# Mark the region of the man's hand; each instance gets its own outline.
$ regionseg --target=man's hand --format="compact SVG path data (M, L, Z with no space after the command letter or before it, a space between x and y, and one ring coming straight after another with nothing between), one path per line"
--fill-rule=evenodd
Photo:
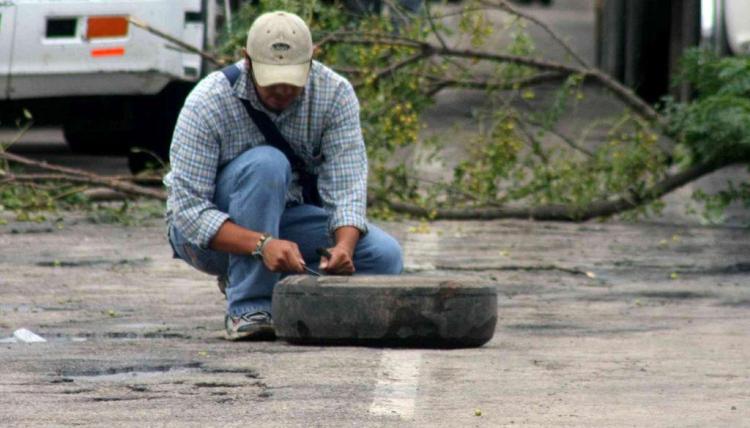
M354 227L348 226L344 226L336 229L335 234L336 244L333 248L327 249L332 257L321 256L320 269L330 274L349 275L353 274L355 271L353 260L354 251L360 236L359 230Z
M332 257L321 256L321 262L319 268L324 271L330 274L347 275L352 275L355 271L353 260L353 251L343 245L339 245L328 249L328 251Z
M305 263L303 258L296 243L290 241L278 239L272 239L267 243L263 249L262 255L264 265L273 272L295 272L300 273L304 272L304 267Z

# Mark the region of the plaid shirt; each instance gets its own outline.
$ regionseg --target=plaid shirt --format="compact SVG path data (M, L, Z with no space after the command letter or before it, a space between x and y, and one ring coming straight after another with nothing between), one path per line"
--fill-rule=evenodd
M303 93L292 104L279 114L270 111L261 104L245 71L231 88L223 73L217 71L208 75L195 87L186 100L176 125L170 151L171 171L163 180L168 189L167 222L173 225L191 242L206 249L229 215L219 210L213 202L218 170L248 149L265 144L265 139L249 117L239 98L248 99L253 107L266 113L305 163L309 171L319 175L318 186L324 208L329 212L329 228L331 232L342 226L353 226L366 233L367 158L359 120L359 104L352 86L347 80L315 60ZM287 194L287 202L302 202L302 192L295 176ZM244 70L244 61L235 64Z

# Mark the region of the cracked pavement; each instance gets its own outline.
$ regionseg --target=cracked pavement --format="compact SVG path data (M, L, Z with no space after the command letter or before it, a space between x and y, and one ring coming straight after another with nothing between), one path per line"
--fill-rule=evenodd
M47 339L46 343L0 343L0 406L5 424L19 426L129 424L206 426L252 424L264 426L487 426L674 425L741 425L750 419L750 280L750 230L729 227L671 226L647 223L536 223L521 221L403 223L383 223L405 246L407 275L457 275L497 284L499 321L493 340L482 348L458 350L398 350L350 347L292 346L280 341L265 343L230 343L221 339L223 300L212 279L171 258L160 220L138 227L92 224L81 215L67 214L56 224L13 223L0 229L0 336L8 336L23 326ZM380 412L382 395L403 397L392 403L394 414ZM411 363L409 370L383 365L404 360Z

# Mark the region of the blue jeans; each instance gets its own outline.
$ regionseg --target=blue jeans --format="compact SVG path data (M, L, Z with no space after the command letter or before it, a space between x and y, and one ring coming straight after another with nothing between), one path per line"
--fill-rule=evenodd
M328 248L333 244L328 228L328 214L323 208L307 204L287 206L285 200L292 173L288 160L279 150L269 146L261 146L249 150L234 159L217 173L214 202L219 209L228 213L233 222L248 229L268 233L276 237L297 243L307 265L317 270L320 259L315 250L320 247ZM266 268L262 261L248 255L238 255L200 248L190 242L172 225L169 229L169 239L177 256L200 271L228 279L226 293L228 304L228 313L236 316L247 312L270 311L273 288L282 276ZM402 270L402 249L395 239L376 226L368 223L368 233L361 237L356 247L353 260L357 274L399 274Z

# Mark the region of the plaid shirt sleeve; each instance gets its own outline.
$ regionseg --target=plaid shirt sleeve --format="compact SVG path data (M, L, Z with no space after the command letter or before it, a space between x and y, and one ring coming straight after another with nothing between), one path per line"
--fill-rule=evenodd
M359 113L359 103L353 88L349 82L344 81L339 84L334 99L334 106L329 114L322 136L321 149L325 160L320 168L318 185L320 194L325 207L330 214L328 226L331 233L343 226L353 226L360 230L364 235L367 231L366 218L367 173L367 157L361 129Z
M208 248L211 241L222 225L229 217L227 213L220 211L212 202L215 190L215 180L220 154L220 143L219 134L204 112L196 106L186 103L181 112L174 132L170 155L172 180L169 198L174 215L173 219L174 225L189 241L203 248Z

